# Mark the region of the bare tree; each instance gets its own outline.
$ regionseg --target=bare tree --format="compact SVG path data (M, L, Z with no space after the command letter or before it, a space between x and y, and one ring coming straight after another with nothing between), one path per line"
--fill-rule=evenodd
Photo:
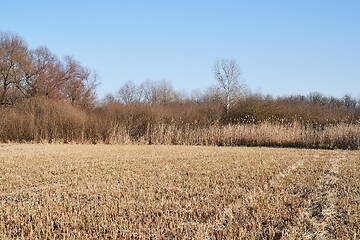
M128 103L132 103L139 102L141 97L137 86L131 81L129 80L130 81L126 81L116 94L118 99L122 102L126 104Z
M54 99L64 100L76 105L83 107L87 107L95 101L95 89L98 84L97 76L81 65L71 57L66 57L64 61L61 61L46 48L42 47L35 50L30 50L24 40L18 35L6 32L0 32L0 105L6 105L14 103L18 98L29 98L39 96L45 96Z
M164 104L164 105L175 101L179 98L178 94L174 89L171 83L167 80L157 81L146 80L146 81L142 83L139 87L139 92L141 96L141 100L147 103L154 104Z
M106 94L104 98L101 101L101 103L103 106L109 104L117 104L119 103L117 98L114 94L110 93Z
M0 104L3 105L10 104L12 100L23 95L23 81L26 77L24 71L24 67L31 64L31 56L29 53L28 47L24 40L18 35L6 32L0 32Z
M62 99L61 92L65 83L65 78L66 76L64 68L60 60L45 47L41 47L33 51L33 63L29 71L34 73L27 75L32 76L26 80L28 86L27 89L29 96L45 96L54 99Z
M139 92L141 97L141 101L145 102L146 103L155 103L156 101L156 84L155 82L150 80L147 80L140 84L139 88Z
M64 87L62 93L65 99L72 104L82 107L87 107L93 104L96 98L95 91L97 84L98 86L97 74L92 74L90 70L81 65L76 60L71 57L67 56L65 59L65 80Z
M214 67L214 75L217 82L219 92L223 102L225 108L226 114L227 114L236 101L241 96L243 91L245 87L243 83L240 82L240 70L236 62L236 60L232 59L220 59L215 62Z
M176 101L179 97L175 90L170 82L166 80L163 80L157 83L157 87L158 103L166 105L164 104L167 104Z

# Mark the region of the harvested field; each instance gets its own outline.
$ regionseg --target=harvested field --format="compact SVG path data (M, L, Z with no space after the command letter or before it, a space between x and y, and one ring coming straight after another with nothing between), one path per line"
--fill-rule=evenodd
M75 145L5 144L0 146L0 239L178 239L360 239L360 151L284 149L266 148L170 146L136 145L125 146L113 145Z

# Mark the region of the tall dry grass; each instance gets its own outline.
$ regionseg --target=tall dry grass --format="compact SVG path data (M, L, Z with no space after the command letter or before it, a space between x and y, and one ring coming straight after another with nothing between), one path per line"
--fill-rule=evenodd
M218 125L212 125L208 127L204 127L198 126L194 127L190 125L180 126L160 124L152 127L151 131L151 142L155 144L195 145L239 146L272 146L291 147L341 149L358 149L360 145L360 124L347 124L343 123L336 125L321 126L315 127L311 125L306 125L296 122L291 124L264 122L255 124L232 124L224 126ZM149 136L144 135L145 140L149 140Z
M339 149L360 149L360 123L346 122L341 122L329 124L316 124L312 122L306 122L272 119L261 121L255 121L251 120L222 124L217 113L217 109L210 106L202 107L190 105L186 106L154 106L141 104L128 106L116 104L88 111L61 102L39 98L25 100L11 108L0 108L0 142L30 142L95 143L118 144L154 144L177 145L206 145L229 146L266 146ZM181 111L182 107L186 107L186 110Z

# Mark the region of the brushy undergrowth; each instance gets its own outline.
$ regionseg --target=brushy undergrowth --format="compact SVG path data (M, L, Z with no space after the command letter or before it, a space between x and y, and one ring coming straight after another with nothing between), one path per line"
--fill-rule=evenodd
M25 142L94 143L117 144L147 144L180 145L231 146L265 146L311 148L334 149L360 149L360 123L352 121L341 121L321 124L296 120L289 121L285 119L274 119L257 121L251 120L225 123L220 121L215 108L207 107L196 109L191 106L182 111L173 106L171 110L165 107L153 107L146 105L120 106L104 107L86 111L62 102L51 100L45 100L40 98L25 101L13 107L0 108L0 142Z

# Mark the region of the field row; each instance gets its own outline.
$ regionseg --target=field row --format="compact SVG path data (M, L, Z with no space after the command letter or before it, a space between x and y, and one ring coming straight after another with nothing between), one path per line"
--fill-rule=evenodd
M360 235L360 151L335 151L288 149L161 146L70 145L0 145L0 239L24 238L37 239L55 238L76 239L118 238L123 239L315 239L329 239L334 238L357 239Z

